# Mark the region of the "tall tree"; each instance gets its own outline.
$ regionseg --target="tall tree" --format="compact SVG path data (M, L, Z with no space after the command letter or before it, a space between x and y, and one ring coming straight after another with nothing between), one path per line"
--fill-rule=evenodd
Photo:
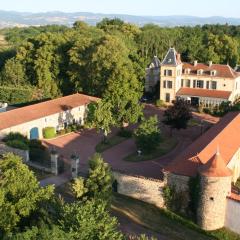
M179 99L178 101L177 99L171 107L170 105L166 111L165 109L163 123L170 126L171 130L174 129L183 129L187 128L188 122L192 117L192 113L191 112L189 102L188 104L185 100Z
M111 132L111 128L114 124L115 126L115 120L113 116L112 111L113 106L112 106L111 102L105 101L107 100L103 100L99 102L96 109L94 113L94 124L97 130L99 131L103 131L104 137L104 141L108 140L107 139L108 134Z
M160 143L161 136L160 133L159 124L157 116L152 116L142 122L141 123L136 130L135 129L134 135L138 149L139 149L145 153L148 153L152 151L158 147Z
M12 154L6 154L0 161L0 224L0 234L8 233L12 231L17 228L21 221L25 221L29 217L37 210L40 203L48 200L53 197L53 187L50 186L43 188L40 187L38 182L34 175L22 161L19 157Z

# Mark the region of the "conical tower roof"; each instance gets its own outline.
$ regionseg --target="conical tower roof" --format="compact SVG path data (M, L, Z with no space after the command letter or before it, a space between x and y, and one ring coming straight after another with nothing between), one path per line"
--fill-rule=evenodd
M168 51L161 64L162 65L169 65L178 66L176 65L181 64L181 59L180 54L177 53L175 49L175 48L170 47Z
M211 177L225 177L232 176L232 171L226 166L225 162L222 157L218 149L217 151L210 159L206 164L202 165L199 169L200 174L204 176Z

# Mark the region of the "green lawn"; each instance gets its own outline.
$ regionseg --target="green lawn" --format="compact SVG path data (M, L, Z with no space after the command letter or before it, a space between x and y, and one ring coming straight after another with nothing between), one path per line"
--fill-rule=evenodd
M189 120L188 125L189 127L200 126L201 126L201 122L198 120L193 118Z
M164 137L157 148L152 152L148 154L143 154L139 156L137 152L135 152L129 155L124 158L125 161L135 162L151 160L162 156L166 154L175 148L178 142L176 138L170 138Z
M229 231L225 229L220 230L211 232L206 232L202 230L196 225L190 221L179 216L171 212L166 210L160 209L150 204L121 195L115 193L113 200L112 209L126 215L131 219L137 223L144 226L149 229L155 232L162 234L172 240L208 240L212 239L227 240L239 240L240 236Z
M103 152L108 149L111 148L116 145L119 144L124 141L128 139L129 138L118 136L119 135L115 135L111 137L106 141L108 142L103 142L103 141L97 144L95 150L96 148L96 151L100 153Z

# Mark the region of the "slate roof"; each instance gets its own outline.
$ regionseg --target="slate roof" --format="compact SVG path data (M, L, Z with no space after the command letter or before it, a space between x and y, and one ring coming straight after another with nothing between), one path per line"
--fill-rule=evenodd
M150 63L149 67L154 68L160 68L161 63L158 57L156 56L154 56L151 63Z
M0 113L0 130L2 130L10 127L15 126L38 119L57 113L62 112L68 109L70 109L87 104L93 101L97 101L99 99L94 97L76 93L78 94L75 94L63 97L32 105L11 110L6 112Z
M181 63L180 54L178 54L174 48L169 48L169 49L161 64L162 65L170 65L175 66Z

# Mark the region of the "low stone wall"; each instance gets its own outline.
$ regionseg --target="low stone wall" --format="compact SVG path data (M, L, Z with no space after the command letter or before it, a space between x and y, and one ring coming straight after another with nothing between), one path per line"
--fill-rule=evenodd
M236 233L240 234L240 202L229 198L227 200L226 216L225 221L225 227L229 228L231 230Z
M164 203L163 194L162 190L166 183L167 182L155 179L153 179L145 178L141 176L134 176L121 173L117 172L113 172L114 177L118 184L117 185L117 189L118 193L149 203L161 208L164 207Z
M15 154L21 157L25 162L29 161L29 151L25 150L22 150L10 147L2 143L0 143L0 155L2 155L10 152Z
M169 186L174 186L176 190L176 191L180 192L185 191L183 192L188 192L189 190L189 182L190 178L186 176L177 175L172 173L168 173L166 172L164 173L166 181Z

